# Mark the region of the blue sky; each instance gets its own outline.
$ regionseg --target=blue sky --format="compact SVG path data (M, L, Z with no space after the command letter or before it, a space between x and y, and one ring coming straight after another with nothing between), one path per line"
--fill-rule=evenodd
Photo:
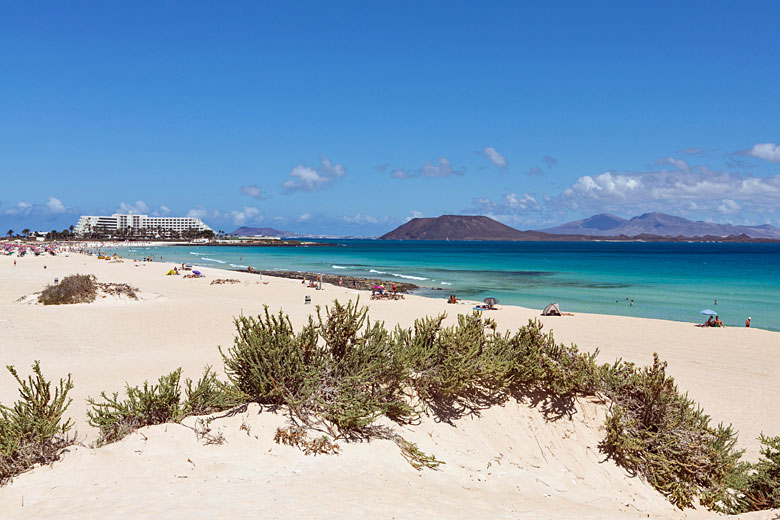
M199 216L213 228L231 231L241 225L268 226L302 232L365 235L381 234L415 216L437 216L444 213L486 214L521 229L541 228L606 211L627 217L654 210L719 222L780 224L780 47L778 2L597 2L495 3L431 2L240 2L5 2L0 10L0 228L60 229L74 223L80 214L109 214L119 210L159 214Z

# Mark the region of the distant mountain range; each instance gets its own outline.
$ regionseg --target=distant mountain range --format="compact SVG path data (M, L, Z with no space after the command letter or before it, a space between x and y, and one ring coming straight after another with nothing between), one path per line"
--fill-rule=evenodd
M379 240L432 240L561 241L626 240L647 241L692 241L752 242L780 240L780 230L770 225L754 226L735 226L693 221L660 213L648 213L629 220L607 214L596 215L587 219L571 222L551 229L521 231L484 216L444 215L434 218L416 218L381 236Z
M237 229L231 235L244 237L251 236L261 236L285 238L297 237L300 236L296 233L288 231L283 231L272 228L268 228L266 227L262 228L248 227L244 226Z
M725 237L735 235L746 235L752 238L765 238L776 239L780 238L780 230L770 225L750 226L739 226L699 221L693 221L680 217L657 212L651 212L627 220L610 214L598 214L583 220L574 221L551 228L539 230L546 233L572 235L605 236L617 236L624 235L630 237L647 234L669 237L691 237L712 236Z

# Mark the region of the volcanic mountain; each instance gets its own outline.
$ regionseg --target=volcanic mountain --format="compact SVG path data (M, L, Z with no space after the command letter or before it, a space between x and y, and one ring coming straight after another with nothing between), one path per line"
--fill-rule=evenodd
M288 231L283 231L272 228L268 228L266 227L262 228L248 227L244 226L237 229L231 235L240 236L260 236L273 237L288 238L297 236L299 234Z
M780 230L770 225L748 226L740 226L700 221L693 221L680 217L657 212L651 212L627 220L608 214L599 214L583 220L572 221L556 227L540 230L545 233L572 235L605 236L617 236L624 235L630 237L646 234L668 237L685 237L708 236L724 237L732 235L746 235L752 238L766 238L773 239L780 238Z
M415 218L379 238L383 240L486 240L506 241L527 240L543 240L546 234L533 231L520 231L490 218L482 216L443 215L435 218Z

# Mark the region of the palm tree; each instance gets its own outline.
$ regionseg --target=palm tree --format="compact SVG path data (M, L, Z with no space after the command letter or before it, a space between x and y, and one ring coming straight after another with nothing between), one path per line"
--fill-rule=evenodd
M22 230L22 234L26 236L25 237L29 238L30 230L26 228Z
M7 234L8 238L9 237L13 236L14 232L13 229L9 229L6 234Z

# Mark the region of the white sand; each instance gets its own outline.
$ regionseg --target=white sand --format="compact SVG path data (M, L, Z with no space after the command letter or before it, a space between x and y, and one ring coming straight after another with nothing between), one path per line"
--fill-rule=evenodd
M426 421L403 435L447 463L440 471L415 472L388 441L343 445L342 455L307 457L296 449L273 444L273 432L284 418L252 408L241 416L217 421L228 442L220 446L203 446L184 425L149 427L116 444L95 450L78 446L52 466L29 472L0 490L0 509L11 518L212 518L257 516L267 518L327 518L365 516L372 518L646 518L709 517L706 511L679 512L639 478L631 478L597 451L603 407L584 400L573 418L546 422L536 408L514 403L487 411L479 418L465 418L453 426ZM232 344L233 315L258 313L265 302L273 312L283 308L298 327L315 308L303 302L307 294L316 305L357 296L352 290L325 285L319 292L291 280L258 276L203 268L204 280L164 276L170 264L111 263L72 253L67 257L38 257L0 258L0 360L27 374L34 359L41 360L44 374L53 379L72 372L75 385L70 413L85 444L95 436L86 422L86 397L151 380L181 366L185 375L197 379L206 363L221 371L222 363L217 347ZM559 340L587 350L599 348L602 363L621 357L642 364L651 364L653 351L669 362L669 372L716 421L734 422L749 459L757 458L759 432L780 435L779 387L780 335L754 328L700 329L691 324L623 317L580 314L573 317L540 318ZM109 299L90 304L50 307L15 302L55 279L78 273L95 274L101 282L127 282L143 291L143 302ZM411 296L402 301L371 302L365 293L360 301L370 305L372 318L406 326L424 314L470 312L470 306ZM502 329L516 329L540 311L506 306L490 314ZM8 405L17 398L16 381L0 373L0 401ZM238 278L242 284L209 286L213 278ZM239 428L245 420L251 434Z

